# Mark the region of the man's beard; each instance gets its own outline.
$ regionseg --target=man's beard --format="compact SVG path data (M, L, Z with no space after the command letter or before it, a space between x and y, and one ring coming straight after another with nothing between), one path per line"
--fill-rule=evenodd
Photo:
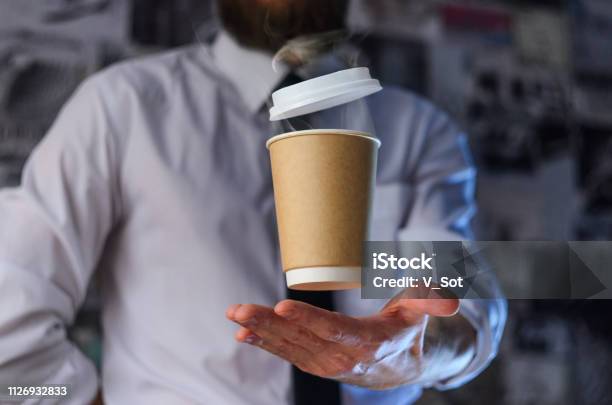
M218 0L219 13L224 27L242 46L261 49L275 54L288 41L298 37L332 31L344 30L349 0Z

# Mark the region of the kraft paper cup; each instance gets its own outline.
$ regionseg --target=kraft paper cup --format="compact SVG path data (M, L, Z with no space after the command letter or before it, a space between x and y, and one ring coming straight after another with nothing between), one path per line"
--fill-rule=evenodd
M272 138L266 143L270 152L282 264L289 288L300 290L337 290L359 288L361 284L361 273L363 241L368 240L368 235L379 141L367 133L347 130L309 130L286 133Z

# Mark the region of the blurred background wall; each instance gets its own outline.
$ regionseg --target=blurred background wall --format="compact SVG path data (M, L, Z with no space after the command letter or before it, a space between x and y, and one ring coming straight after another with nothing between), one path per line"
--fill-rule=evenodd
M449 112L467 131L479 171L478 196L480 210L475 228L478 240L609 240L612 236L612 0L477 1L473 0L354 0L349 19L354 37L376 75L386 83L401 85L429 98ZM50 125L64 101L85 77L116 61L196 42L211 42L219 28L211 0L0 0L0 187L17 186L24 161ZM426 392L421 404L612 404L612 305L604 301L513 301L500 355L481 378L456 391L446 393ZM94 286L71 334L93 360L100 362L99 302Z

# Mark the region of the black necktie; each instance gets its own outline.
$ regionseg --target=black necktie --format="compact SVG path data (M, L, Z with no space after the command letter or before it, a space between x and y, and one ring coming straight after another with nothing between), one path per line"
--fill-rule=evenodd
M318 377L304 372L293 366L292 369L292 377L294 400L294 405L337 405L341 404L340 397L340 387L338 382L331 380ZM299 291L288 289L287 295L289 299L301 301L327 310L334 311L332 291ZM295 73L289 73L281 83L275 88L278 89L298 83L302 81ZM305 119L297 117L298 125L305 123ZM295 127L297 122L292 122L290 126Z
M318 377L302 371L295 367L292 367L293 391L295 400L294 405L337 405L341 404L339 383L335 381ZM328 291L297 291L288 289L288 298L304 302L328 310L333 310L333 299L332 292Z

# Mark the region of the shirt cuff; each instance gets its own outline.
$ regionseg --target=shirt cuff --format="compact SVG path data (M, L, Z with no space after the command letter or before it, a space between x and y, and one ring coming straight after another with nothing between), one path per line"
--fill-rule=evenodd
M433 385L438 390L450 390L461 386L474 378L487 368L490 363L496 356L499 343L505 322L505 307L506 304L504 299L496 299L486 300L462 300L459 313L473 326L476 332L476 349L474 357L463 371L451 378ZM492 316L490 312L497 308L504 307L504 310L495 311L497 317ZM502 325L501 330L498 325Z

